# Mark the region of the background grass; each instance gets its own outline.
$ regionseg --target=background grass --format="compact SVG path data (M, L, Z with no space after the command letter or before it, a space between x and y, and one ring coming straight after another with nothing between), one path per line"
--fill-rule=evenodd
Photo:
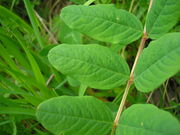
M68 95L76 96L83 93L84 87L77 81L63 75L54 69L49 63L46 56L49 50L56 45L65 42L99 43L100 42L80 34L80 35L66 27L59 19L59 15L63 7L72 4L83 4L87 2L86 0L45 0L47 1L39 0L0 0L0 134L5 135L28 135L32 134L41 135L50 135L50 133L43 128L36 120L34 115L37 105L43 101L55 96ZM126 107L136 103L151 103L170 112L180 120L180 72L173 77L169 79L160 87L156 91L147 94L136 91L135 87L132 87L126 103ZM148 6L149 0L96 0L93 4L115 4L117 8L125 9L134 14L143 22L145 22L145 16ZM101 91L96 89L88 88L85 94L94 96L106 102L112 101L114 104L113 108L117 112L117 105L120 103L125 86L123 86L107 91ZM130 67L132 66L139 42L139 40L124 48L117 44L113 45L102 43L101 44L109 47L121 55L127 60ZM73 39L63 39L69 32L73 32L79 39L78 41ZM171 31L180 31L179 23ZM80 88L82 93L78 93Z

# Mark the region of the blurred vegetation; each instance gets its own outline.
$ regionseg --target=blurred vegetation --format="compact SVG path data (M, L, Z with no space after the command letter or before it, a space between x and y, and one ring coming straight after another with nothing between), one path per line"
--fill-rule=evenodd
M84 43L95 43L99 42L71 30L60 20L59 15L63 7L72 4L84 4L87 0L31 0L29 4L29 0L0 0L0 135L28 135L32 134L37 135L51 135L36 121L35 114L35 110L38 104L43 101L52 97L64 95L78 95L79 82L63 75L54 69L49 63L46 56L49 50L56 45L60 43L77 43L75 42ZM180 120L180 72L173 77L169 79L159 88L155 91L147 94L138 92L133 86L128 97L126 106L137 103L151 103L170 112ZM143 22L145 21L149 0L96 0L93 4L115 4L117 8L125 9L134 14ZM94 96L106 102L111 101L116 105L120 103L125 86L124 86L107 91L101 91L96 89L88 88L86 94ZM111 45L104 43L101 44L109 47L121 55L127 60L130 67L132 66L136 54L139 40L124 48L119 45ZM70 33L77 36L75 41L73 38L64 38ZM179 24L172 31L180 31Z

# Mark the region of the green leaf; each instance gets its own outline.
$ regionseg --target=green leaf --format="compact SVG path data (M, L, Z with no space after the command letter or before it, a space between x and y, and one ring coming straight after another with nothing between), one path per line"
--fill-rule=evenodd
M15 94L19 94L25 96L32 96L30 94L25 92L26 91L14 90L15 91L7 89L1 89L0 87L0 92L2 93Z
M33 109L18 107L0 107L0 114L16 114L23 115L21 114L25 115L28 115L35 116L35 110Z
M5 61L5 63L11 67L12 69L17 70L17 67L13 60L11 59L11 57L8 52L6 51L6 48L1 44L1 42L0 42L0 56L3 58L4 61ZM1 40L0 40L1 41Z
M110 47L111 50L118 53L122 50L125 45L119 44L112 44Z
M78 94L79 96L83 96L85 94L87 87L86 85L81 84L79 89Z
M26 89L28 89L29 92L32 92L33 95L40 100L48 99L46 97L44 98L45 97L41 95L41 97L38 92L37 94L37 89L42 91L44 90L48 91L49 89L43 85L39 84L34 78L35 77L29 76L27 76L23 74L20 72L13 70L5 65L2 65L0 62L0 69L1 69L9 75L13 77L13 79L18 80L16 81L23 85ZM48 96L52 95L50 94L50 92ZM44 93L39 93L42 94Z
M38 22L36 17L35 14L33 7L30 1L31 0L23 0L28 14L30 21L34 30L34 33L37 39L37 41L38 41L41 48L45 47L45 44L40 32L38 28L38 23L36 22Z
M62 9L61 16L61 17L66 24L71 28L76 30L80 32L97 40L106 42L115 43L128 44L138 39L142 34L143 29L142 26L141 22L132 14L124 10L118 9L114 7L105 5L85 6L79 5L72 5Z
M101 135L107 135L108 132L110 132L112 124L113 124L113 117L112 113L108 107L102 102L93 97L88 96L78 97L63 96L59 97L53 98L42 103L38 106L37 112L36 114L38 121L40 121L46 129L57 135L63 134L64 133L68 135L96 135L94 134Z
M5 47L3 48L7 48L5 50L8 54L10 56L14 58L16 58L16 59L18 62L20 64L24 67L28 69L30 69L29 63L28 63L26 58L23 52L22 53L22 49L17 42L17 41L12 39L12 37L5 36L4 34L0 34L0 41L1 41L3 46ZM1 55L5 54L4 51Z
M147 31L148 34L150 38L155 39L159 38L160 37L166 33L178 22L180 15L180 1L178 0L154 0L153 3L152 7L147 17L146 23Z
M170 114L170 113L159 109L155 106L150 104L137 104L130 107L124 111L121 117L118 127L116 131L116 135L179 135L180 133L180 124L177 119Z
M14 25L12 26L16 25L21 26L21 30L22 30L30 34L34 32L33 31L31 27L22 19L18 16L9 10L4 7L0 5L0 14L1 12L0 16L1 20L0 18L0 23L8 23L10 25ZM5 22L3 21L6 20Z
M107 108L108 106L111 111L112 111L114 118L116 117L119 106L115 103L111 102L106 102Z
M121 85L125 83L129 77L129 68L127 64L124 59L123 59L117 54L113 52L109 49L105 47L98 45L93 44L87 45L72 45L62 44L50 50L48 57L51 64L58 70L64 74L69 76L77 80L83 84L89 86L93 88L102 89L110 89Z
M59 34L59 38L61 42L62 43L75 44L82 43L82 34L76 31L71 29L61 20L59 26L60 24L59 28L60 26L60 30L58 36Z
M153 90L163 83L165 80L172 76L180 70L180 61L179 63L180 57L180 33L171 33L165 35L157 40L154 41L150 43L149 47L143 50L142 54L140 57L139 61L135 70L135 85L138 90L144 92L148 92Z
M80 82L72 78L67 76L67 80L69 85L75 87L76 87L80 86Z
M35 76L38 82L43 83L41 84L45 84L45 81L43 76L37 63L30 51L27 47L26 45L27 45L25 41L25 40L20 33L21 32L15 31L13 33L15 37L21 46L24 50L31 66Z

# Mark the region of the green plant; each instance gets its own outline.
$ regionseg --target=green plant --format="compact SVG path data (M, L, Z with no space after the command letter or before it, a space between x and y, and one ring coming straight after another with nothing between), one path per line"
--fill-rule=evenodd
M77 97L64 96L51 99L44 102L39 105L36 114L37 118L43 125L46 128L53 133L59 135L108 135L106 134L117 135L148 135L160 135L158 134L176 135L180 134L180 124L176 119L167 112L161 110L153 105L147 104L137 104L133 105L124 111L121 117L121 114L130 88L133 83L137 89L142 92L149 92L160 86L165 80L177 73L180 69L180 65L179 61L180 57L180 33L167 33L177 22L180 16L179 8L180 6L180 2L176 0L151 0L145 23L144 30L141 23L136 16L122 9L118 9L112 5L94 5L90 6L82 5L71 5L62 9L60 17L68 27L92 38L112 45L115 44L121 44L122 47L142 37L137 55L130 74L129 68L125 60L108 48L97 44L62 44L57 46L50 50L48 57L51 64L62 73L74 79L79 81L81 86L79 90L79 96ZM128 82L120 105L113 123L114 116L112 110L102 102L93 97L87 96L83 96L87 87L104 90L112 89ZM147 48L143 49L148 38L152 40L149 44Z
M180 4L179 0L117 0L113 1L109 0L69 0L77 5L72 5L66 0L59 0L55 1L51 0L44 1L36 0L32 2L28 0L14 0L8 1L0 0L3 6L0 6L0 117L0 134L11 135L27 135L31 134L44 135L50 135L51 133L57 135L144 135L180 135L180 122L175 118L179 118L179 82L180 65L179 61L180 57L180 35L178 21L180 14L179 10ZM20 17L12 12L16 12L20 5L22 13ZM60 17L58 12L61 10Z
M48 87L45 80L48 80L49 76L54 73L51 66L47 64L48 62L45 57L39 54L40 48L38 45L34 47L34 44L38 44L34 36L34 29L22 19L4 7L0 6L0 42L0 73L1 71L0 80L0 125L9 127L0 130L0 134L5 134L7 135L12 133L13 135L20 134L31 134L32 130L39 130L33 125L37 125L37 123L32 122L36 120L35 113L35 108L43 101L58 95L53 89ZM29 119L33 120L26 124L31 125L29 130L18 130L19 128L23 128L23 124L21 122Z

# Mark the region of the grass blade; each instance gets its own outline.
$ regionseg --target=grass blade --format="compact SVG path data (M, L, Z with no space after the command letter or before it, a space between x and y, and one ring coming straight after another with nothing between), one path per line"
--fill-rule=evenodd
M39 31L38 27L37 20L34 13L33 8L29 0L24 0L24 3L28 14L33 28L34 29L34 33L39 43L39 44L41 47L42 49L45 45L44 42Z

